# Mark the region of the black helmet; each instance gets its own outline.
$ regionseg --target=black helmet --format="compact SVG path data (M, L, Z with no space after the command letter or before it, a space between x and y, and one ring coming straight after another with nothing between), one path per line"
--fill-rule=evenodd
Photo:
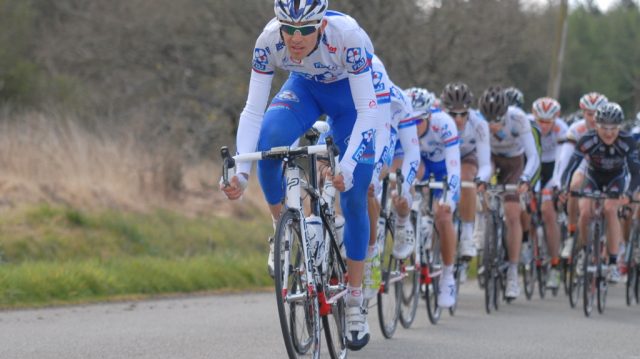
M465 83L459 82L453 82L446 85L443 90L441 94L441 100L444 108L450 110L463 108L468 109L471 104L473 100L473 94Z
M508 106L505 94L501 87L488 87L483 94L479 101L480 111L488 122L500 122L507 111Z
M596 123L601 124L621 125L624 121L624 113L620 105L614 102L609 102L602 105L596 110L595 119L596 117Z
M509 87L504 90L504 92L509 106L516 106L520 108L523 108L524 102L524 96L522 92L517 88L513 87Z

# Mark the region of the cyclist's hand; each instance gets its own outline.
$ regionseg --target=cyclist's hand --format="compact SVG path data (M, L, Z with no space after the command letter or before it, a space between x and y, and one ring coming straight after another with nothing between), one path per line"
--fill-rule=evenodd
M343 170L342 170L339 175L333 177L333 184L336 189L341 192L344 192L350 190L353 186L353 178L352 174L349 173Z
M320 178L324 178L331 177L332 176L331 169L331 168L328 162L321 160L317 162L319 176Z
M557 196L559 202L562 204L566 203L566 202L568 199L568 195L566 191L560 191Z
M444 201L443 198L441 198L438 203L440 208L439 210L446 214L451 213L452 205L453 204L449 201L451 200Z
M477 192L483 193L485 192L487 187L487 183L483 181L478 181L476 185Z
M394 195L392 199L392 202L395 208L400 212L404 213L409 211L409 209L408 200L403 196Z
M527 181L523 181L519 184L518 189L518 193L521 194L525 193L529 191L530 187L529 183Z
M225 186L221 178L219 185L219 187L227 197L228 199L232 200L236 200L240 198L248 184L248 175L243 173L238 174L232 177L228 186Z

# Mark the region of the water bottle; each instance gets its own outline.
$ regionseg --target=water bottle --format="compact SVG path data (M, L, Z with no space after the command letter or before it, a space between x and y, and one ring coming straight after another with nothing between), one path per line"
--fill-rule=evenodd
M312 215L306 218L307 231L307 235L311 249L311 253L315 255L315 262L317 266L321 265L324 259L324 252L325 246L323 238L323 230L321 218L315 215Z
M421 231L422 235L425 240L425 247L427 248L431 248L432 244L433 217L432 219L432 217L428 215L424 215L421 219Z

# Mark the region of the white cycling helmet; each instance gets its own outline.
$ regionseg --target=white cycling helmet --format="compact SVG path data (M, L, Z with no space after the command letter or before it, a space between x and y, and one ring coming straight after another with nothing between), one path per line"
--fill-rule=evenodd
M274 5L275 15L280 22L298 23L300 22L321 21L326 13L328 5L328 0L275 0Z
M431 107L433 107L436 101L436 98L434 94L423 88L413 87L405 90L405 94L411 99L411 103L414 111L429 114L431 113Z
M602 105L608 102L608 99L603 95L599 93L595 92L591 92L582 96L580 100L579 105L582 110L586 110L595 111Z
M535 117L539 119L546 120L553 120L558 117L560 113L561 107L557 100L549 97L543 97L534 101L532 105L532 112Z

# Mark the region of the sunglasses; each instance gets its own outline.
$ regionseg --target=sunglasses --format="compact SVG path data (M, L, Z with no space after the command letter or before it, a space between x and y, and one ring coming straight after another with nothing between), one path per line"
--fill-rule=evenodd
M614 132L620 129L620 126L616 125L609 125L597 124L596 126L597 128L606 132Z
M296 26L288 24L281 23L280 30L288 35L293 36L296 32L299 32L301 36L307 36L311 34L315 33L320 26L322 22L317 22L319 23L300 26Z
M468 111L464 111L460 112L449 111L448 113L451 117L455 118L456 117L466 117L468 115Z

